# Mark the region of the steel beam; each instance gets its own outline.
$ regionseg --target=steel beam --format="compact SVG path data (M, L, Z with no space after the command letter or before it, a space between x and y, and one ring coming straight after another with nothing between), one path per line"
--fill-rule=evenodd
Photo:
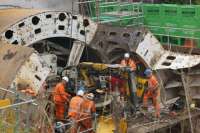
M68 61L67 66L74 66L78 65L79 62L82 55L83 51L85 47L85 44L79 41L75 41L73 44L73 47L72 47L70 55Z

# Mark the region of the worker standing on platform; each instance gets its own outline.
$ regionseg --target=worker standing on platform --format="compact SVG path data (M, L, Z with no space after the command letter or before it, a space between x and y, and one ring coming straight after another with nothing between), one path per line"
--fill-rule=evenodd
M136 64L134 60L130 58L130 54L129 53L125 53L124 55L124 59L121 61L121 65L125 67L127 67L128 75L128 81L130 96L131 103L132 103L134 107L133 109L134 113L137 109L138 107L138 99L136 93L137 90L136 85L136 78L135 74L136 68L137 70Z
M80 126L81 111L84 100L83 95L84 97L84 92L81 88L81 90L78 90L77 95L71 99L68 112L68 116L72 122L72 126L70 130L70 133L77 133L78 129Z
M94 94L92 93L87 94L84 98L84 100L82 108L81 119L83 119L80 124L81 128L81 132L87 131L87 133L94 133L94 130L92 128L92 119L95 115L96 111L96 107L94 101L93 102L94 96Z
M69 110L68 109L69 102L70 98L70 94L68 94L65 90L66 86L67 88L67 83L69 82L69 78L67 77L63 77L61 82L57 84L53 92L53 100L55 104L56 118L58 120L64 120L64 115L65 111Z
M136 64L134 60L130 58L130 54L129 53L125 53L124 55L124 59L122 60L121 61L121 65L125 66L130 67L131 71L136 71Z
M145 93L144 92L143 103L144 108L147 108L148 100L150 98L152 98L154 107L156 111L155 112L155 117L158 117L159 119L160 115L160 101L159 97L160 95L160 91L159 84L157 79L153 74L151 69L146 69L144 73L145 75L148 79L148 87Z

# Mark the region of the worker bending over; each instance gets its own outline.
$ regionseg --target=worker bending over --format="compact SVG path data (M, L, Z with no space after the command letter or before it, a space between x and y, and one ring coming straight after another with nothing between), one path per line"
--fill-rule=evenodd
M80 125L81 111L82 105L84 101L83 95L84 97L84 92L83 90L79 90L77 93L77 95L71 99L68 112L68 116L72 122L72 126L70 130L70 133L77 133L78 129Z
M87 133L94 133L94 130L92 128L92 119L95 115L96 111L96 107L94 101L93 102L94 96L94 94L92 93L88 93L90 94L85 95L83 104L82 108L81 119L83 119L80 123L81 129L80 131L82 132L87 131Z
M58 120L64 120L64 114L66 110L67 112L68 108L68 107L70 99L70 94L68 94L65 90L65 89L67 86L67 84L69 81L68 77L63 77L61 82L57 84L53 92L53 100L55 104L56 118Z
M159 102L160 98L159 100L160 92L159 85L158 81L154 75L152 74L152 70L150 69L146 69L144 73L145 75L148 79L148 87L145 93L144 92L143 103L144 108L147 108L148 100L150 98L152 98L153 102L153 105L156 111L155 112L155 117L158 117L159 119L160 115L160 100Z

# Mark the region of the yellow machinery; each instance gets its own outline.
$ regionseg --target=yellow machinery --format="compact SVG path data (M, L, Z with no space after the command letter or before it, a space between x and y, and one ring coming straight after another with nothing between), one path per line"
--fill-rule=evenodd
M92 90L89 88L95 88L96 90L100 90L99 89L105 92L105 95L109 95L110 89L109 91L110 86L110 82L109 80L113 74L118 76L126 81L127 81L129 75L126 70L126 69L127 68L117 64L114 65L110 64L106 64L87 62L83 62L78 65L77 70L79 73L78 79L83 80L87 89ZM115 131L115 126L118 126L118 128L120 131L120 133L126 133L127 131L127 122L125 118L123 117L122 116L118 122L117 121L118 125L116 125L116 121L115 123L113 118L112 120L112 114L109 115L104 113L104 108L107 108L102 106L103 110L97 122L97 127L96 132L99 133L112 133L114 129ZM146 83L147 83L146 79L145 79L141 77L137 77L136 79L137 85L137 91L136 93L137 97L142 98L145 88ZM126 92L127 97L130 97L128 86L125 86ZM125 98L126 100L129 98ZM99 101L101 100L96 100Z
M79 64L78 68L79 74L80 72L79 78L83 80L85 84L86 87L88 88L92 87L97 89L97 90L101 92L101 90L105 93L105 97L108 95L110 95L108 91L110 86L105 84L107 84L110 82L109 79L114 71L121 75L123 76L121 77L127 77L123 75L125 74L123 70L125 68L120 65L115 65L105 64L86 62L84 62ZM126 119L122 117L119 122L119 125L115 125L115 123L113 119L112 120L112 115L109 114L109 115L104 112L104 107L105 109L108 104L105 104L108 103L112 103L107 101L99 104L105 105L101 107L103 108L103 109L97 121L96 129L96 133L113 133L114 129L115 131L115 126L118 126L120 131L120 133L126 133L127 128L127 124ZM100 105L98 104L100 103L96 103L97 104L96 106ZM96 85L99 83L101 85ZM107 98L103 99L106 100L106 99ZM98 78L98 82L97 80ZM107 89L107 93L106 91Z
M96 133L112 133L115 128L115 126L113 122L111 117L106 118L105 116L101 116L98 121L97 126Z
M141 77L132 78L129 73L130 72L128 68L120 65L121 64L106 64L87 62L81 62L77 67L67 68L66 71L67 74L75 86L70 86L70 88L77 88L86 89L86 92L90 93L91 91L95 96L94 100L96 104L97 109L97 113L99 114L96 125L96 133L112 133L116 128L121 133L127 133L127 122L126 117L119 114L128 113L129 116L134 115L136 109L134 105L130 99L131 99L133 95L131 95L130 90L131 84L129 79L136 81L131 83L136 85L136 93L134 96L137 96L138 98L142 98L144 93L147 82L147 80ZM122 87L124 89L125 93L120 92L121 86L118 84L114 84L116 88L112 87L112 77L117 79L122 80L124 87ZM117 100L122 98L124 100ZM75 72L78 75L74 75ZM81 84L75 84L79 82ZM72 90L73 92L77 90ZM119 117L119 118L114 117L116 116Z
M7 133L12 133L14 132L15 122L15 114L13 109L11 108L7 108L9 109L5 109L1 110L0 119L0 132ZM3 107L11 105L11 101L8 99L3 99L5 100L0 100L0 107Z
M147 85L147 80L141 77L138 77L136 78L137 82L137 97L142 98L146 87Z
M104 116L101 116L98 121L96 132L97 133L113 133L113 132L115 129L115 125L113 121L112 117L108 117L108 118ZM126 133L127 131L127 123L125 119L121 119L119 124L120 130L119 132L122 133Z
M9 99L4 99L6 100L0 100L0 107L4 107L10 105L11 103Z

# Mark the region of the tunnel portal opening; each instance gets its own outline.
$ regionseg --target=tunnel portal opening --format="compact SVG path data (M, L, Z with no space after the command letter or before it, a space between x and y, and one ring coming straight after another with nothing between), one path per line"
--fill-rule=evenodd
M48 38L35 43L31 45L38 53L43 54L53 54L57 56L57 66L60 67L65 67L67 64L68 59L73 45L73 43L75 40L75 39L64 37L56 37L52 38ZM98 51L94 50L94 49L87 46L86 46L81 56L80 62L89 62L102 63L102 61L100 55L99 56Z

